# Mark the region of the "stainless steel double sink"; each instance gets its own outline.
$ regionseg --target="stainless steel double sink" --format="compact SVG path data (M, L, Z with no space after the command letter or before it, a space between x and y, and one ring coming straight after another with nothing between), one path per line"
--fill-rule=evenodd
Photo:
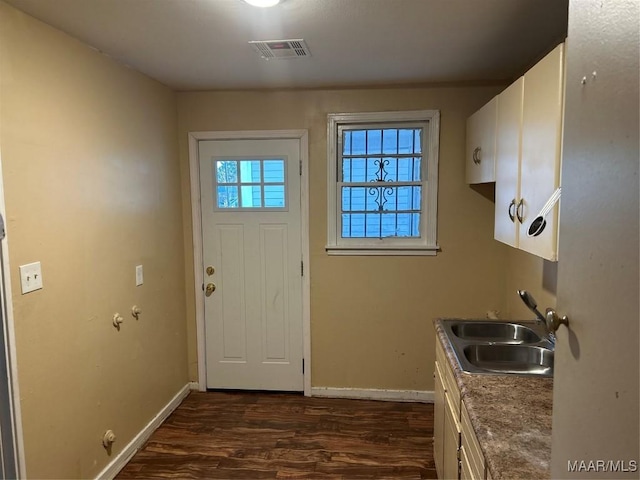
M460 320L442 320L442 324L452 346L459 365L464 372L479 374L510 374L549 377L553 377L554 355L554 346L548 338L545 327L535 322L511 322Z

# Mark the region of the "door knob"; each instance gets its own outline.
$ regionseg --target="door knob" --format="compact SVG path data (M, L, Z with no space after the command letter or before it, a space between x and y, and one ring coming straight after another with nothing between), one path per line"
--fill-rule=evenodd
M207 297L211 295L216 289L216 288L215 284L211 283L209 283L206 285L205 294Z
M566 315L560 318L557 314L554 309L550 308L546 308L546 322L548 330L554 332L558 329L561 324L569 326L569 320Z
M213 266L209 266L206 268L206 272L209 277L215 273L215 270Z

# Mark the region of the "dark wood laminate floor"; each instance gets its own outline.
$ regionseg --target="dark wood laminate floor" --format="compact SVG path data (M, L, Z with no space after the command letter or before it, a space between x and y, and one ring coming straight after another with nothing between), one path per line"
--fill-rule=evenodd
M433 423L433 404L314 398L293 394L192 392L119 474L118 479L183 478L218 479L293 479L297 478L320 479L413 479L436 478L432 449Z

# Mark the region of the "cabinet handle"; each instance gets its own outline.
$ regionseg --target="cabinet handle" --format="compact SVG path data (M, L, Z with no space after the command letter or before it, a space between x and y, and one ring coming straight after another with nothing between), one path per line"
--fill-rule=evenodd
M523 215L522 210L523 212L524 203L524 199L520 199L516 211L516 215L518 220L521 224L524 222Z
M473 154L472 156L474 164L479 165L481 162L481 149L480 147L476 147L473 152Z
M516 205L516 201L514 197L510 203L508 209L508 213L509 217L513 224L515 221L515 213L512 213L512 207L513 209Z

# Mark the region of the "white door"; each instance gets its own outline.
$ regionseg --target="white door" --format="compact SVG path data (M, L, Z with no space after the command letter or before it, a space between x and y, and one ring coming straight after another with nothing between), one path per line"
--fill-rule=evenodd
M640 2L572 0L569 6L569 34L567 40L567 81L563 149L557 300L558 314L569 316L569 329L562 325L558 331L554 362L551 479L638 478L640 443L640 358L639 354L640 320L639 296L640 288L640 209L639 166L640 120L639 115L640 93ZM579 468L581 462L598 468Z
M207 388L303 391L302 274L300 171L300 141L296 139L269 139L265 140L212 140L199 142L199 151L203 245L203 273L205 293L205 328Z
M18 478L18 468L14 416L12 396L9 347L5 305L6 298L4 286L3 264L0 260L0 479ZM0 213L0 243L5 238L4 220Z

